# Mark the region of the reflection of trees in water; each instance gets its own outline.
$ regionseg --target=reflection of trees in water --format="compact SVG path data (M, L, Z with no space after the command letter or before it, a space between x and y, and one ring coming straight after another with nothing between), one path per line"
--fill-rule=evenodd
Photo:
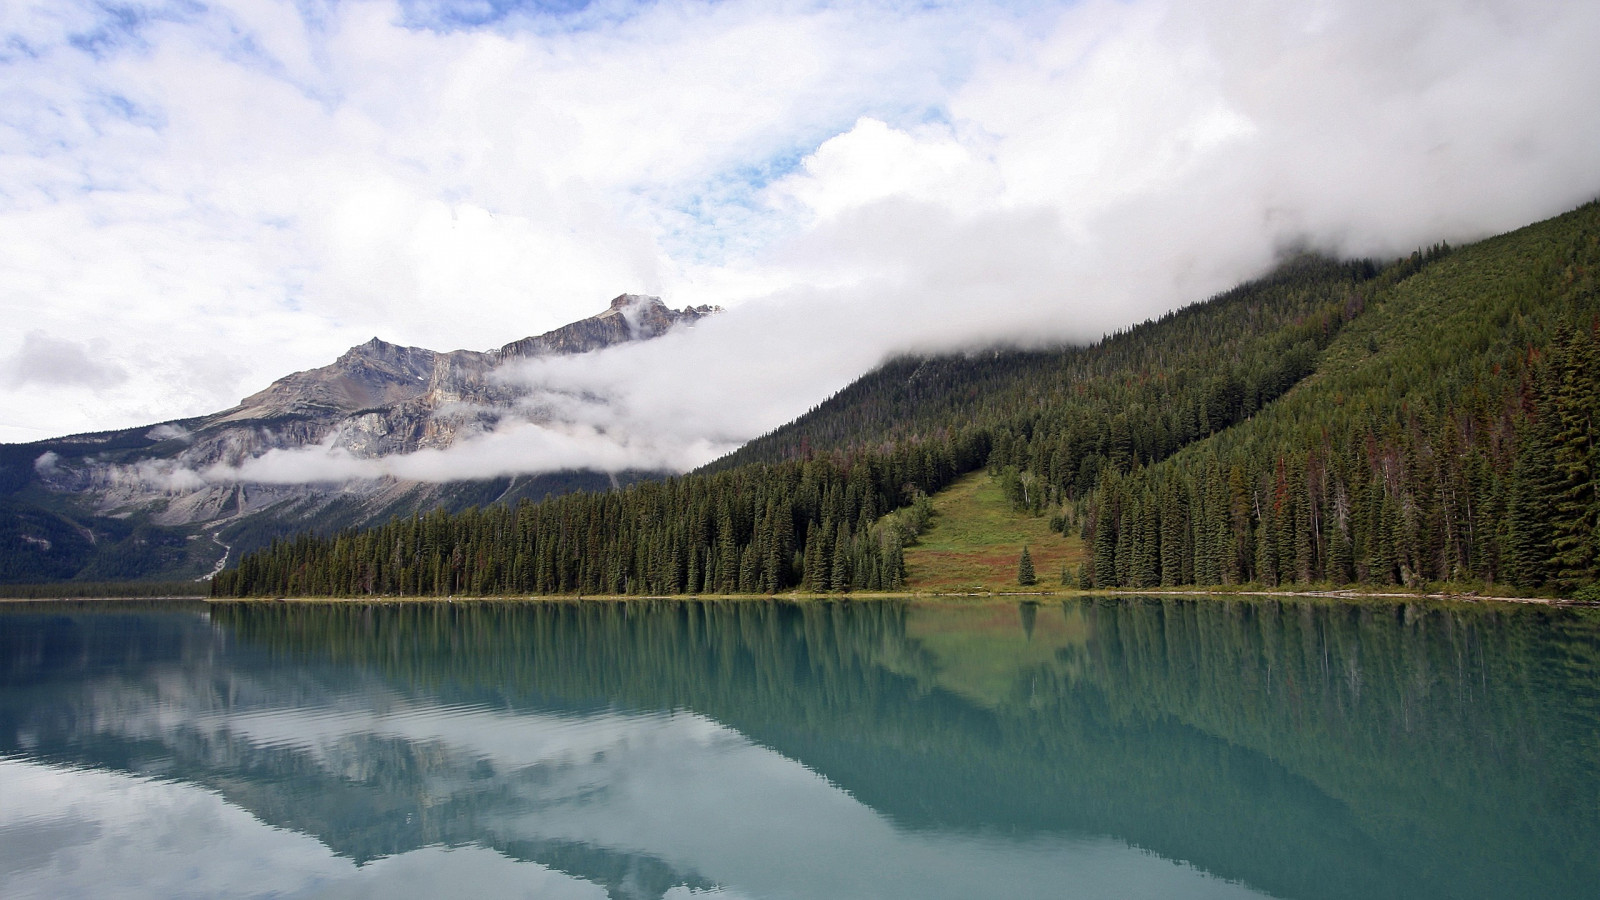
M312 717L336 707L361 714L407 701L373 673L318 657L303 665L269 649L235 647L230 634L207 621L203 605L160 604L133 611L127 605L61 604L0 609L0 755L72 768L83 767L177 780L215 791L264 823L314 836L333 852L360 864L424 847L479 845L601 885L612 898L660 898L677 886L709 891L715 884L646 853L515 833L515 815L547 801L564 774L546 763L499 772L490 760L444 741L353 731L301 744L264 740L229 726L230 715L305 709ZM355 697L363 698L374 710L348 710ZM495 823L511 823L507 834Z
M1167 600L1093 605L1095 681L1115 708L1145 715L1165 715L1259 752L1304 777L1355 816L1364 834L1405 859L1442 894L1516 896L1583 896L1598 881L1592 848L1600 844L1597 767L1600 762L1600 619L1591 614L1560 610L1256 601L1217 603Z
M552 773L481 771L482 759L432 741L354 732L313 751L185 722L158 726L152 708L220 712L303 708L339 702L476 702L514 710L689 709L716 719L808 766L905 827L987 831L1015 838L1051 834L1108 834L1283 896L1586 896L1600 877L1592 850L1600 844L1600 624L1589 610L1222 600L1131 599L1035 605L866 603L684 602L357 605L259 604L213 607L210 623L198 614L93 613L69 607L0 612L0 753L135 772L168 758L172 776L214 788L268 822L319 836L341 853L363 860L432 844L481 843L610 885L615 895L652 896L695 879L645 855L489 833L484 822L544 795L523 781Z
M971 607L877 603L681 602L364 605L258 604L220 607L215 619L250 645L374 669L394 682L452 699L490 699L523 707L689 709L713 717L813 768L905 826L1109 834L1289 896L1450 896L1483 892L1578 897L1600 878L1591 849L1600 844L1595 767L1600 753L1600 633L1595 616L1568 610L1268 601L1108 600L974 615Z

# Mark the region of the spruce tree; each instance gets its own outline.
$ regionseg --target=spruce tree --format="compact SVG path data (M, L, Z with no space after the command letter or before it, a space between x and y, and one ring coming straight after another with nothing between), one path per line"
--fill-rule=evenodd
M1017 578L1019 585L1030 586L1037 584L1037 579L1029 550L1026 545L1022 549L1020 558Z
M851 537L847 526L841 522L834 536L832 557L830 569L830 587L833 592L845 592L851 587L850 561Z
M1160 549L1159 510L1153 497L1146 497L1144 502L1136 508L1140 518L1137 525L1139 539L1135 552L1133 579L1134 586L1142 588L1153 588L1160 584Z
M1596 449L1596 420L1600 415L1600 357L1588 335L1580 332L1569 334L1553 357L1551 367L1556 371L1547 407L1553 423L1550 430L1552 474L1551 549L1550 568L1565 590L1596 579L1600 550L1595 538L1600 534L1600 498L1597 494Z
M1117 586L1116 567L1116 553L1117 537L1116 530L1111 520L1111 510L1107 504L1102 502L1094 528L1092 567L1093 583L1095 587L1103 588Z
M887 545L884 551L883 576L883 587L888 590L899 590L904 584L905 569L902 542L897 532L890 530L887 539Z
M1553 497L1551 454L1545 428L1537 421L1526 426L1517 434L1518 445L1510 477L1507 516L1507 551L1505 565L1508 579L1517 586L1535 588L1544 584L1548 577L1552 540L1550 515Z

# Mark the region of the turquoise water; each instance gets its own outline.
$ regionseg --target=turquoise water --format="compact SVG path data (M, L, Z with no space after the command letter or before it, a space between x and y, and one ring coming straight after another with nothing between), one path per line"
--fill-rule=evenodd
M0 608L0 897L332 896L895 898L990 897L1593 898L1600 892L1600 616L1588 609L1130 598L1040 603L734 602L119 605L7 604Z

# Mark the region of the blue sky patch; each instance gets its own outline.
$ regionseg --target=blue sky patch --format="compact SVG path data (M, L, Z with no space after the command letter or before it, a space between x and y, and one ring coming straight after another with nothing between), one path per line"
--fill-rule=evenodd
M138 126L158 131L165 126L165 117L157 110L142 105L122 94L109 92L98 95L94 100L98 111Z
M102 3L96 5L97 19L95 26L71 35L67 40L73 47L99 60L125 48L142 48L146 46L142 33L145 26L152 21L192 21L202 16L208 10L203 4L189 0L174 0L154 5Z
M647 2L604 0L401 0L402 24L413 29L446 32L496 27L513 27L522 24L538 29L553 26L560 30L585 30L603 24L623 21L654 4Z
M20 35L13 34L6 37L4 41L0 43L0 64L14 63L23 60L38 60L41 55L41 50L33 45Z

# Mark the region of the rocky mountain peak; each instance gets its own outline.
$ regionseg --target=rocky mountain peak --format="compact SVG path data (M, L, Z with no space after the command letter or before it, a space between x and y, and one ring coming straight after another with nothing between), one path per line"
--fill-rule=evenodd
M345 366L358 365L363 361L398 361L404 357L419 354L431 354L432 352L421 348L407 347L386 342L376 336L366 342L352 347L335 361L334 366Z
M286 416L340 415L419 402L429 405L483 394L485 373L500 363L519 358L583 353L621 343L658 337L680 323L690 324L721 309L707 306L672 310L656 296L625 293L614 298L603 312L537 336L524 338L487 353L468 351L440 352L390 343L375 337L346 351L332 364L286 376L219 417L224 421L258 420Z
M714 307L687 307L682 310L672 310L657 296L624 293L611 300L607 309L596 315L570 324L538 336L526 338L506 345L496 352L501 359L584 353L621 343L658 337L680 323L690 324L721 310Z
M654 338L721 310L707 306L673 310L655 296L621 293L595 315L494 350L441 352L392 343L376 337L347 349L327 365L286 375L229 409L186 420L35 445L18 452L21 466L0 472L10 477L16 472L53 495L49 503L92 517L141 515L170 539L172 561L160 564L191 577L216 565L212 552L232 553L220 536L224 528L241 527L254 536L290 533L317 523L340 526L381 520L391 514L433 508L457 498L477 503L496 498L511 499L513 488L536 500L554 485L606 485L602 476L511 479L502 493L486 497L479 482L444 485L371 478L350 480L332 488L328 482L237 482L202 474L239 467L278 451L318 450L301 461L336 453L360 460L442 449L497 428L502 419L547 421L552 412L519 404L528 390L514 378L496 378L494 370L527 358L581 353ZM65 541L78 541L80 557L94 557L94 532L64 526L53 531L32 525L22 540L42 554L60 556ZM28 522L54 522L61 518L51 511Z
M659 297L648 295L624 293L615 298L610 302L609 311L619 312L629 307L644 305L661 306L665 309L665 305Z

